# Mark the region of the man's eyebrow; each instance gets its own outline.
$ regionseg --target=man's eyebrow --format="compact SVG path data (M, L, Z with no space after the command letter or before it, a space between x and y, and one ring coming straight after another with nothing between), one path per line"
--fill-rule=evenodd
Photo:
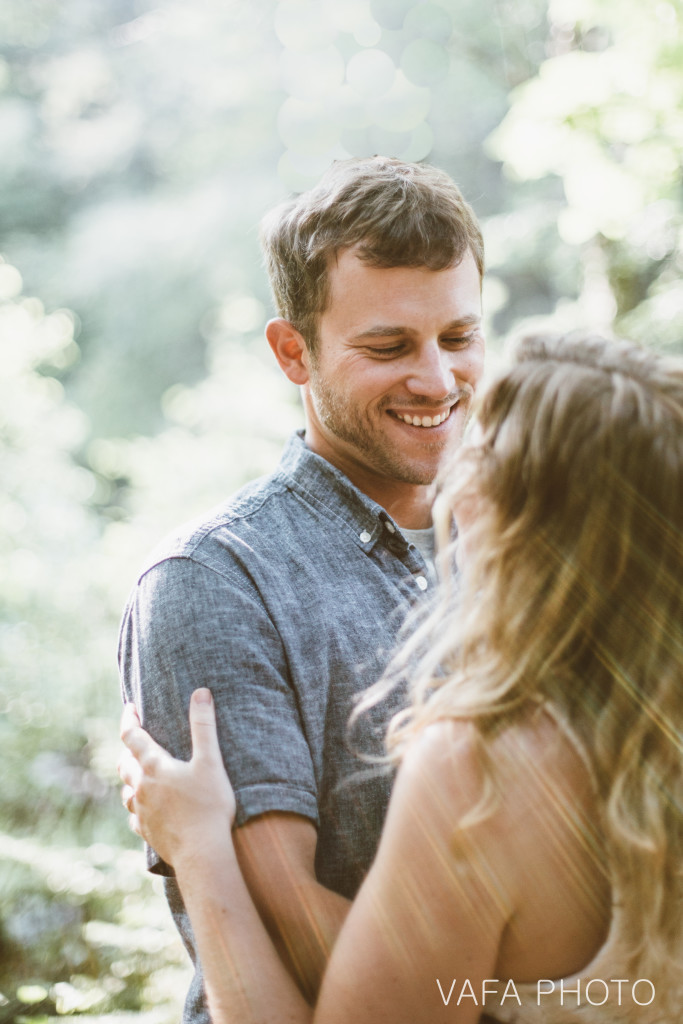
M401 325L376 325L354 336L354 340L358 340L387 337L395 337L399 335L412 335L416 333L414 329ZM470 314L452 321L441 329L440 334L444 334L454 330L469 326L478 326L481 322L481 316L476 314Z

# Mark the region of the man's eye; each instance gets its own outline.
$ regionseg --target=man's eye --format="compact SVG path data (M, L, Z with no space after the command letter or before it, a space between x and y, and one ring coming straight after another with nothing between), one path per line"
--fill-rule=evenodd
M455 347L465 347L472 342L478 332L472 331L464 335L443 338L441 343Z
M382 358L383 357L389 358L398 355L403 351L403 345L399 344L390 346L374 347L369 347L368 351L373 356Z

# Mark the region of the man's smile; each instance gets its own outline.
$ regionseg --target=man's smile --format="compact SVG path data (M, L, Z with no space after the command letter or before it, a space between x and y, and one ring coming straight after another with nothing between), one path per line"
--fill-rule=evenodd
M420 414L407 412L403 413L392 409L387 410L391 416L409 425L422 428L433 428L438 426L445 422L449 417L457 401L453 406L449 406L445 411L437 412L433 412L430 414Z

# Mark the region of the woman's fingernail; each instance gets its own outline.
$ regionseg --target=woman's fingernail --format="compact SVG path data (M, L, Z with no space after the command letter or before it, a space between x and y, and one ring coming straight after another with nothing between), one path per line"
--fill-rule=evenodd
M200 688L194 691L193 696L194 700L198 703L203 703L208 704L212 702L212 698L211 691L207 688Z

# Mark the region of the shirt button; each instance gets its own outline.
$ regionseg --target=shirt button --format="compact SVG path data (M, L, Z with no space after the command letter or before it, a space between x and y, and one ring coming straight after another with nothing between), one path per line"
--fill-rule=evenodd
M360 540L364 543L368 543L371 539L371 534L364 530L360 535Z
M385 526L388 531L393 534L395 533L395 528L393 524L389 521L385 521Z
M421 591L425 591L428 587L428 581L424 576L420 575L421 576L417 576L415 581L418 587Z

